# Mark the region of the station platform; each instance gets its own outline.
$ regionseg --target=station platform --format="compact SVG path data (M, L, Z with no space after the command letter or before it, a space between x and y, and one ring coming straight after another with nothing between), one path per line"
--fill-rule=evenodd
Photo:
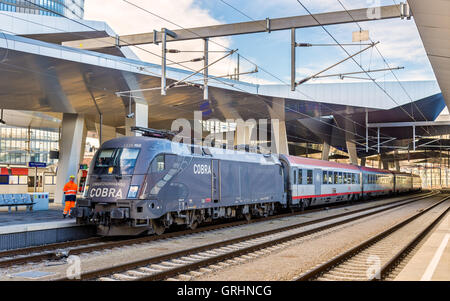
M81 226L76 224L75 219L67 218L63 220L62 213L62 209L56 206L52 206L50 210L29 212L24 210L9 212L0 212L0 250L5 250L35 246L40 245L67 241L86 238L93 236L95 231L94 227Z
M450 211L434 229L419 249L413 256L400 273L396 276L395 281L448 281L450 278Z

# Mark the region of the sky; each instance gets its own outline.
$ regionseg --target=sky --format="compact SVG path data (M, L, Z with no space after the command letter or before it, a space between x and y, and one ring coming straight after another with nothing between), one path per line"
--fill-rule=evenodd
M296 0L169 0L85 0L85 19L105 21L119 35L149 32L163 28L174 29L231 23L262 19L303 15L308 14ZM240 72L253 71L256 63L260 72L242 77L240 79L258 84L290 84L290 30L267 33L262 33L210 39L210 50L222 51L236 48L241 56ZM405 67L395 73L400 80L435 80L434 74L428 59L415 24L413 20L390 19L359 23L363 30L369 30L370 38L374 41L379 41L378 49L391 67ZM347 57L346 53L339 47L318 47L297 48L296 76L297 80L310 76L330 66ZM302 0L301 2L313 13L318 13L344 10L339 1L348 9L353 9L373 6L398 4L399 0ZM335 43L322 27L296 29L296 41L315 44L322 43ZM373 48L354 58L367 70L386 68L384 61L377 51ZM327 30L341 43L352 43L352 31L359 31L357 24L352 24L326 26ZM160 46L154 45L131 47L141 60L160 64ZM238 56L234 54L211 67L210 73L219 76L234 73ZM183 50L203 50L203 40L168 43L169 48ZM355 62L349 60L324 74L362 71ZM202 56L202 53L190 53L168 54L168 61L179 62ZM380 72L370 74L379 82L396 80L390 72ZM202 68L203 62L182 64L193 71ZM354 46L346 46L348 53L354 53L365 47L353 42ZM319 79L310 82L343 82L338 77ZM223 51L210 54L210 62L224 55ZM184 68L173 63L173 67ZM345 79L345 83L356 79ZM160 16L168 21L163 20L155 16ZM365 75L354 75L360 77Z

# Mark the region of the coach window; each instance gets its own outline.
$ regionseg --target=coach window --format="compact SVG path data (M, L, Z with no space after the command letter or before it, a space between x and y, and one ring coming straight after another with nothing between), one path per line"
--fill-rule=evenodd
M334 180L333 179L333 184L338 184L338 173L337 172L333 172L333 176Z
M339 172L338 177L338 184L343 184L343 177L342 172Z
M327 184L328 182L328 173L327 171L323 171L323 184Z
M329 171L328 174L328 184L333 184L333 172Z
M311 170L307 170L307 184L313 184L313 171Z

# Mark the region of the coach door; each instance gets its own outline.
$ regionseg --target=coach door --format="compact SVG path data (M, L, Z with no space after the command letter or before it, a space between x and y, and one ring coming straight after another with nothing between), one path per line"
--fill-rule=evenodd
M321 190L322 176L322 170L320 169L314 169L314 183L315 191L314 195L316 195L316 196L321 194Z
M211 178L212 184L211 186L212 200L214 203L218 203L220 201L221 197L221 193L220 174L220 164L219 160L212 160Z

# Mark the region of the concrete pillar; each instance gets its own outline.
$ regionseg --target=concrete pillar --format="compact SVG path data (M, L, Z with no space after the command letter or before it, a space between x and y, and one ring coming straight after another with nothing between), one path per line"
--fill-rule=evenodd
M63 187L68 180L70 175L76 175L79 167L83 136L83 132L85 127L84 116L80 114L76 114L64 113L62 121L62 129L57 174L57 180L55 194L55 203L62 204L63 202Z
M322 153L321 158L321 160L325 160L328 161L329 157L330 149L330 145L325 141L324 140Z
M237 121L236 119L236 129L235 134L234 145L256 145L257 139L257 124L256 120L252 119L250 119L244 122L242 119L238 119Z
M81 146L80 157L79 161L82 162L84 160L84 156L86 147L87 129L86 123L84 122L83 126L82 139Z
M129 117L125 116L125 124L126 136L130 136L141 135L139 134L131 131L131 127L134 126L144 127L148 128L148 104L141 101L136 100L136 102L133 102L131 111L135 115L131 118L127 118ZM126 114L128 114L129 110L128 104L126 107Z
M400 172L400 161L398 159L398 150L395 150L394 153L394 158L395 170L398 172Z
M125 126L126 136L141 135L131 131L130 127L135 126L148 127L148 103L143 94L140 90L141 89L140 85L135 76L136 75L126 72L121 72L131 92L132 91L136 91L131 93L131 100L130 102L130 98L126 96L123 97L123 101L125 105ZM130 112L135 114L131 119L127 116ZM131 103L131 111L129 105L131 101Z
M358 165L358 160L357 156L356 147L355 143L347 140L346 143L346 145L349 157L350 164L357 165Z
M361 166L366 166L366 157L362 157L364 158L361 158Z
M102 142L106 142L107 141L118 137L117 135L116 128L111 126L103 125L102 126ZM99 135L100 129L100 125L99 123L95 123L95 126L98 137Z
M271 140L275 147L272 147L272 152L277 152L275 153L289 155L289 151L287 135L285 119L285 98L272 98L272 106L268 106L268 110L271 118L272 129L271 130L272 134L271 136Z

